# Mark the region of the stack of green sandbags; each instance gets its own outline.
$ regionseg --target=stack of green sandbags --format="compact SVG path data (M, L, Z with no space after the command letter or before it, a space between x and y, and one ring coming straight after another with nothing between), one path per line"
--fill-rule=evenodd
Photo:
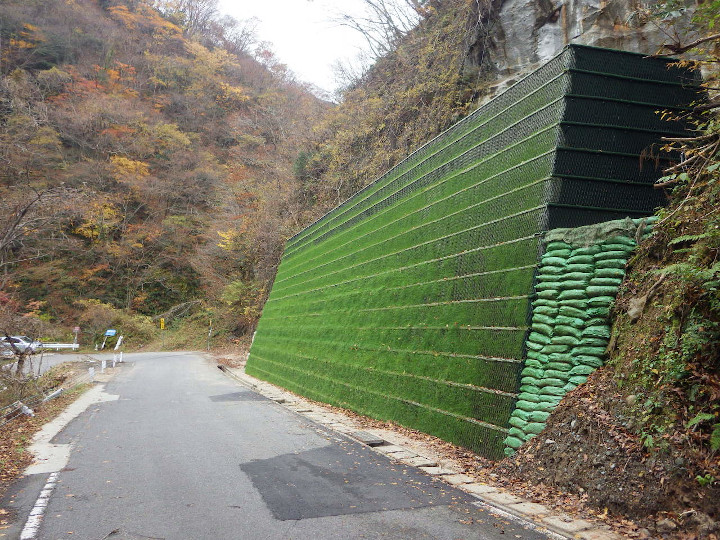
M530 332L526 342L527 357L521 377L518 400L510 421L509 435L505 440L507 454L511 454L526 441L538 434L544 428L546 419L564 395L586 381L588 375L603 364L606 348L610 337L609 312L625 274L625 265L636 244L635 237L639 226L642 234L648 234L647 220L628 220L622 228L593 226L570 230L549 231L546 236L547 245L538 267L536 287L537 298L532 303L533 311ZM612 236L597 235L604 230Z

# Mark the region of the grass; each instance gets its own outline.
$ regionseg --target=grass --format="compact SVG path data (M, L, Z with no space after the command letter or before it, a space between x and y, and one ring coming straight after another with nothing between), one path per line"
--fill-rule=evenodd
M463 445L482 450L485 455L500 455L518 381L540 231L559 115L552 92L526 97L500 121L479 131L470 130L456 147L444 149L385 179L293 240L288 246L256 334L247 372L312 398L423 430ZM506 129L532 113L531 121Z

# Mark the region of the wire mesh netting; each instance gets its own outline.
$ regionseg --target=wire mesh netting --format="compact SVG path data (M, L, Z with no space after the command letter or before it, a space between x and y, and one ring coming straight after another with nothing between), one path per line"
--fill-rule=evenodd
M643 158L660 136L680 133L682 125L658 120L657 109L682 107L698 96L692 73L668 66L668 61L573 45L558 56L424 146L373 183L288 241L281 265L257 331L247 366L247 372L309 397L423 430L491 457L500 457L509 429L508 420L515 405L525 353L534 276L541 251L540 237L548 228L576 226L624 217L646 215L664 201L651 185L660 174L662 160Z

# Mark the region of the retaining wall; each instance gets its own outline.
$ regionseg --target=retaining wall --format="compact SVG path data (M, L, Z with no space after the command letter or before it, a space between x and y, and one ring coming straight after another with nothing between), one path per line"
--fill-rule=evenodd
M651 213L662 201L662 194L651 187L667 158L642 161L643 152L662 135L682 134L682 124L662 121L656 110L681 107L696 96L693 75L661 59L572 45L556 58L418 150L391 171L288 241L281 265L257 330L246 372L309 397L422 430L498 458L510 433L508 421L515 406L524 362L535 273L542 250L541 237L549 229L583 225L627 217L638 218Z

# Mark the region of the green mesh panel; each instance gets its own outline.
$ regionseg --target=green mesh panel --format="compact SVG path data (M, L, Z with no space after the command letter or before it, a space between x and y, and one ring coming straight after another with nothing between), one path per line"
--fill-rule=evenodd
M307 396L381 419L392 420L471 448L488 457L500 457L509 431L508 419L515 406L525 354L529 315L543 230L647 215L664 202L661 193L652 188L664 160L641 159L660 136L682 133L683 125L661 121L655 111L681 107L698 97L693 74L667 65L666 60L572 45L554 59L409 156L390 171L289 240L251 350L246 372Z

